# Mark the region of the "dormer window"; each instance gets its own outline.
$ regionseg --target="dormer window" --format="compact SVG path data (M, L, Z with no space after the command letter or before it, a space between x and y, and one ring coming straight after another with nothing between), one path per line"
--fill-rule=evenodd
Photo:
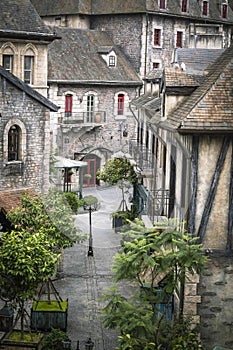
M98 52L102 57L108 66L109 67L116 67L117 65L117 56L115 51L113 47L109 46L103 46L98 48Z
M222 6L222 18L227 18L227 13L228 7L226 3L223 3Z
M109 67L115 67L116 65L116 57L114 55L110 55L109 58Z
M208 14L208 1L203 1L202 6L202 14L203 16L207 16Z

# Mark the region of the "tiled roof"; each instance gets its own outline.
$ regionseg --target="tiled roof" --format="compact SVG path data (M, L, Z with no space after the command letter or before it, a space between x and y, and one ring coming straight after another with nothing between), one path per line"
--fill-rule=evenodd
M178 48L179 49L176 49L175 57L176 55L175 60L179 65L184 64L185 72L191 74L196 75L200 74L202 75L204 70L206 70L208 66L214 62L223 52L225 50L221 49L206 49L184 48Z
M51 35L53 36L52 32L48 29L41 19L39 15L30 1L31 0L0 0L0 37L3 37L5 32L10 34L20 32L36 33L38 35Z
M23 188L21 189L20 189L0 191L0 211L4 211L2 212L7 213L12 209L14 209L18 207L21 203L21 198L23 194L28 193L32 195L34 195L37 193L31 188Z
M83 84L83 83L92 84L96 83L99 84L117 85L121 84L138 86L142 84L137 74L134 70L132 66L121 51L115 46L112 41L106 33L101 31L85 30L66 28L55 28L56 33L63 39L59 40L56 40L49 45L49 50L48 77L48 81L71 82ZM109 67L98 51L100 47L112 47L117 55L117 63L116 67Z
M175 15L185 17L199 18L206 22L213 20L223 22L233 22L233 17L232 10L228 8L228 19L222 19L220 11L219 0L215 0L209 1L209 15L202 18L202 1L193 0L189 0L189 5L187 13L182 13L181 8L181 0L167 0L167 4L166 9L162 10L159 7L159 1L149 0L95 0L39 0L32 0L32 2L37 9L41 16L45 16L67 14L72 14L76 13L93 15L112 14L121 14L153 12L161 14L165 16L170 15Z
M32 88L17 77L7 71L1 66L0 67L0 76L4 77L6 79L12 84L19 89L23 91L32 98L38 102L42 104L52 111L57 112L59 108L45 97Z
M189 75L184 72L181 68L177 67L174 67L170 68L165 68L165 73L166 87L191 87L195 87L199 86L199 83Z
M233 96L233 45L230 48L226 49L222 55L216 60L212 66L208 68L209 73L205 78L204 82L175 110L174 109L165 122L161 122L160 124L173 129L177 129L181 132L233 132L233 120L232 116Z

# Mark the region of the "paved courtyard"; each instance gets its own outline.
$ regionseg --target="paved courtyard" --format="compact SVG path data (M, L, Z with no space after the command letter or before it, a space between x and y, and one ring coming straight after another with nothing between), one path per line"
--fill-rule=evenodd
M85 349L85 342L90 336L94 343L94 350L111 350L115 348L116 344L116 332L105 329L102 324L100 317L100 311L104 303L100 299L102 295L111 284L112 279L111 266L113 257L120 247L120 235L113 231L110 214L119 207L121 200L121 191L115 187L108 188L90 189L84 189L83 196L91 194L99 198L100 206L97 212L92 212L92 227L93 245L94 257L87 256L88 246L88 240L80 244L76 244L71 248L65 250L64 263L64 274L63 278L56 280L55 285L64 301L68 298L69 303L68 318L68 327L67 332L72 342L72 349L77 350L77 341L79 341L79 350ZM89 233L89 212L77 215L76 220L77 225L83 234Z

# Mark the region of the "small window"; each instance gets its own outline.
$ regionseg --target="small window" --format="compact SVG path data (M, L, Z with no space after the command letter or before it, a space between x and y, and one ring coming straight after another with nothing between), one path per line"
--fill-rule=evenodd
M87 96L87 122L93 122L94 112L94 98L95 96L91 94Z
M118 97L118 115L123 115L124 113L124 96L123 94L119 94Z
M15 161L19 160L20 154L20 132L20 128L16 125L12 125L8 133L8 161Z
M183 33L181 31L177 31L176 43L176 47L182 48Z
M24 82L28 84L33 84L33 71L34 57L32 56L24 56Z
M70 95L66 95L65 98L65 115L66 117L70 117L72 114L73 99L72 95L68 94Z
M155 29L154 32L154 45L157 46L161 46L161 29Z
M111 55L110 57L109 55L109 67L115 67L116 64L116 60L115 56Z
M207 16L208 14L208 1L203 1L202 6L202 14L203 16Z
M161 9L165 9L166 7L166 0L160 0L159 3L160 10Z
M153 62L153 69L158 69L159 67L159 63L157 62Z
M222 7L222 18L227 18L227 4L223 4Z
M13 55L5 55L4 53L3 58L3 66L5 69L6 70L11 73L13 72Z
M182 0L182 4L181 8L182 12L186 13L187 11L187 7L188 3L187 5L187 0Z

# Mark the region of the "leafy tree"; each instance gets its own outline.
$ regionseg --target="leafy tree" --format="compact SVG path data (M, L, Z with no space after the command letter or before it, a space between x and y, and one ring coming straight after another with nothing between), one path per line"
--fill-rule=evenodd
M124 197L125 189L130 187L132 184L136 182L137 177L133 166L126 157L121 157L123 158L114 158L107 161L103 168L98 171L97 177L98 179L110 184L111 185L116 185L121 189L122 193L122 199L123 211L125 208L125 199Z
M40 230L44 230L55 247L59 249L70 247L76 242L80 241L82 239L78 232L77 228L75 226L75 220L73 216L73 213L68 203L64 194L54 190L50 190L48 194L42 196L38 194L33 195L26 193L21 197L21 205L9 212L7 217L17 231L24 229L32 233Z
M202 251L202 247L196 242L196 238L192 238L189 234L185 232L181 225L160 229L152 228L147 230L144 225L139 219L131 224L131 229L123 235L128 238L124 243L121 252L116 254L114 258L114 264L112 268L116 282L123 281L129 281L131 286L133 286L133 293L127 298L120 293L115 286L111 289L109 293L105 294L104 299L107 303L103 310L104 324L106 327L115 328L120 332L119 343L119 349L149 349L179 349L177 339L181 334L177 335L174 331L174 326L177 322L172 323L166 319L166 315L171 298L174 293L180 296L180 287L184 282L188 280L189 276L201 272L206 262L206 258ZM192 338L189 328L183 335L179 344L187 342L189 336L189 345ZM186 325L182 314L177 321L179 325ZM200 349L198 340L195 347L184 347L181 349ZM162 311L158 307L161 302L165 306ZM193 332L195 338L197 341L197 336Z

